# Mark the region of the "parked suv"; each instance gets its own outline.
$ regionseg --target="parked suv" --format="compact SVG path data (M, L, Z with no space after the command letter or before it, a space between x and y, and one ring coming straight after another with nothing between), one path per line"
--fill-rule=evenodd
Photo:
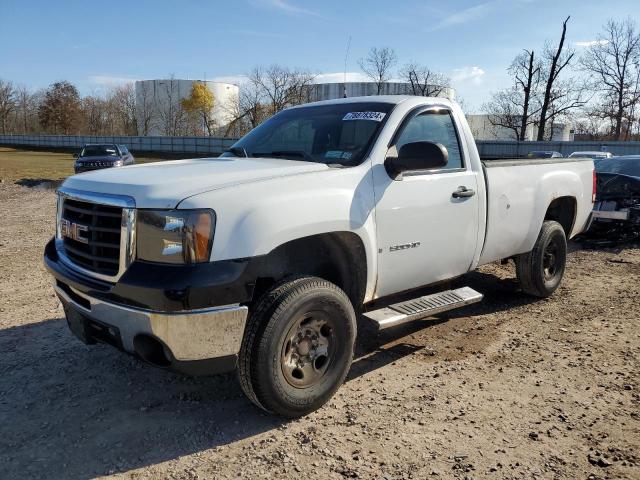
M116 167L135 164L135 160L133 156L124 145L104 144L86 144L76 158L74 169L75 173L79 173L93 170Z

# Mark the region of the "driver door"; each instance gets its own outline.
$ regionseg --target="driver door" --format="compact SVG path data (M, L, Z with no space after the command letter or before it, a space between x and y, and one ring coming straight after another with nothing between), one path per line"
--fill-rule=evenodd
M476 248L479 223L479 206L476 177L464 155L452 112L442 108L424 107L411 113L403 122L391 143L399 151L401 146L409 142L426 141L440 143L446 147L448 154L448 163L441 169L405 172L399 180L392 180L383 165L379 164L374 169L374 189L376 201L376 222L378 245L378 276L376 296L380 297L455 277L470 270ZM453 195L462 188L467 189L470 196L459 197Z

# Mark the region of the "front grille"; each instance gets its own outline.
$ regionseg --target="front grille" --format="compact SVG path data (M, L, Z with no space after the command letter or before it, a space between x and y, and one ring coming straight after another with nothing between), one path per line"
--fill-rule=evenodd
M122 211L121 207L97 204L68 198L63 198L61 219L87 228L79 240L66 236L62 236L62 243L65 254L72 262L83 268L103 275L114 276L119 272L120 262L120 250ZM86 239L86 243L80 240Z
M81 162L77 165L80 167L87 168L113 167L113 162L105 161L89 161L87 162Z

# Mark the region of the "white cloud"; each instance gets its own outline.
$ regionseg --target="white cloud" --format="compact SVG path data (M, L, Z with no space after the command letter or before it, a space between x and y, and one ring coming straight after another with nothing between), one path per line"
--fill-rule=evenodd
M133 83L139 79L133 78L124 77L105 75L93 75L89 77L90 83L98 86L111 87L124 85L128 84Z
M485 70L478 66L466 66L460 68L454 69L452 73L452 80L456 82L471 82L475 84L479 84L482 83L483 77L486 73Z
M316 16L320 16L317 12L310 10L291 4L289 0L250 0L249 2L251 5L269 8L276 9L288 14L309 15Z
M433 31L453 26L457 26L479 20L500 9L500 11L494 14L504 13L504 10L518 8L530 4L537 0L488 0L473 6L457 11L442 18L431 30Z
M464 24L475 20L479 20L489 14L495 5L500 2L494 0L494 1L485 2L478 5L461 10L447 16L438 23L434 28L435 29L447 28L447 27Z
M609 43L609 41L607 40L601 39L603 40L598 40L582 41L574 42L574 45L580 47L589 47L599 45L605 45Z

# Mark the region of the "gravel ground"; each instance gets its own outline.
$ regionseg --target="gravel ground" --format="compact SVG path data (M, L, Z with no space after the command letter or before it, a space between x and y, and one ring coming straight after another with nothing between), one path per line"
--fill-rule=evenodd
M194 379L159 371L107 346L84 346L67 331L62 310L41 261L42 248L54 230L54 192L32 189L0 183L0 362L0 478L89 478L112 475L117 478L355 478L390 479L413 478L640 478L640 310L637 301L640 290L640 248L626 248L619 251L587 251L573 245L564 284L550 300L532 300L517 291L512 264L486 266L463 281L487 296L481 304L381 334L365 335L347 382L327 406L301 420L285 421L262 414L244 398L233 375Z

